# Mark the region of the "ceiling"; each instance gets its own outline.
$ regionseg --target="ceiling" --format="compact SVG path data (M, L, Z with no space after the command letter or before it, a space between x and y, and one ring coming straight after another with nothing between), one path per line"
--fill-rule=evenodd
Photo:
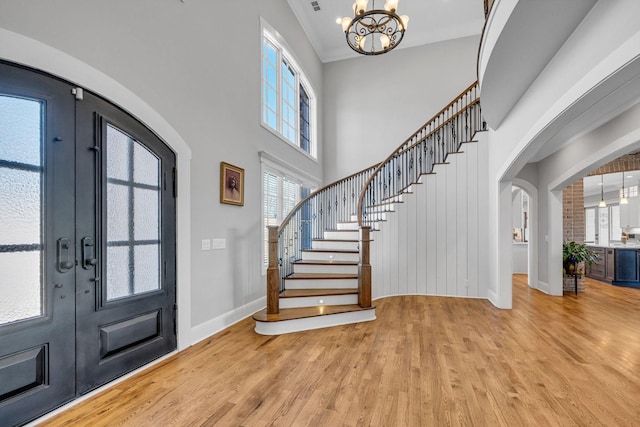
M457 38L480 34L484 23L483 0L400 0L397 11L398 15L408 15L410 19L407 30L401 43L396 49L407 48ZM349 48L340 25L336 23L336 18L353 15L352 5L354 0L287 0L305 31L322 62L328 62L361 56ZM383 9L384 0L369 0L369 8ZM320 11L315 11L311 3L317 1Z

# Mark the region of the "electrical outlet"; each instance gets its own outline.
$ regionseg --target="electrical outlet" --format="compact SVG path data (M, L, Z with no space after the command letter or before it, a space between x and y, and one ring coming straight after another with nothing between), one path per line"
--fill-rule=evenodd
M211 250L211 240L209 239L204 239L201 241L201 245L202 251L207 251Z

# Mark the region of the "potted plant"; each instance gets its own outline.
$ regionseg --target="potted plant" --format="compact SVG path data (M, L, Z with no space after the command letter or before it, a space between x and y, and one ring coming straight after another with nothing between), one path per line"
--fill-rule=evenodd
M581 271L580 264L584 262L590 266L599 259L599 255L595 253L584 244L572 241L563 243L563 275L582 275L584 271Z

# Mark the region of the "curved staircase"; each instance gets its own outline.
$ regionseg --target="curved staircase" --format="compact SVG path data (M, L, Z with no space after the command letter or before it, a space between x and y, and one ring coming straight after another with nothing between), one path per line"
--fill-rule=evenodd
M476 81L403 143L383 162L321 188L300 201L279 227L269 227L269 265L267 271L267 308L252 315L256 323L255 331L260 334L273 335L367 321L376 320L375 309L371 302L370 232L375 232L397 203L404 203L403 196L412 193L412 186L420 183L422 176L434 174L434 166L446 164L447 155L459 152L462 143L472 141L475 133L486 128L481 114Z

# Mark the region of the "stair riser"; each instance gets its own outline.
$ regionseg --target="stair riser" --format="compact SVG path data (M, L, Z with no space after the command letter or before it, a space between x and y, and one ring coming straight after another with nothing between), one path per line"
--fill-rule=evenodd
M370 220L377 221L384 221L388 218L386 216L389 212L384 213L380 212L381 213L371 213L366 217ZM379 228L379 226L378 222L374 222L374 228ZM353 220L357 220L357 217L353 216L355 217L352 217Z
M344 261L359 261L359 254L357 253L326 252L302 252L302 260L323 260Z
M284 298L280 298L279 303L279 308L296 308L301 307L324 306L335 305L358 304L358 294L352 294L350 295L338 295L320 296L306 297Z
M328 265L326 264L322 265L294 264L294 273L303 273L307 274L312 273L316 273L323 274L321 273L340 274L357 274L358 270L357 265Z
M325 249L346 250L358 250L358 242L345 242L327 241L317 240L312 242L312 248L317 249Z
M320 316L309 318L298 319L276 322L264 322L256 321L255 333L266 335L274 335L321 328L341 325L376 320L375 309L361 311L335 314Z
M385 203L387 204L367 208L367 213L371 214L372 213L383 213L389 211L394 211L394 203Z
M285 289L340 289L357 288L358 284L358 279L306 279L286 280L285 278Z
M340 230L359 230L359 227L357 222L351 222L347 223L338 223L337 225L337 229Z
M324 239L347 240L355 240L359 239L359 231L353 230L354 231L348 230L350 231L324 231Z

